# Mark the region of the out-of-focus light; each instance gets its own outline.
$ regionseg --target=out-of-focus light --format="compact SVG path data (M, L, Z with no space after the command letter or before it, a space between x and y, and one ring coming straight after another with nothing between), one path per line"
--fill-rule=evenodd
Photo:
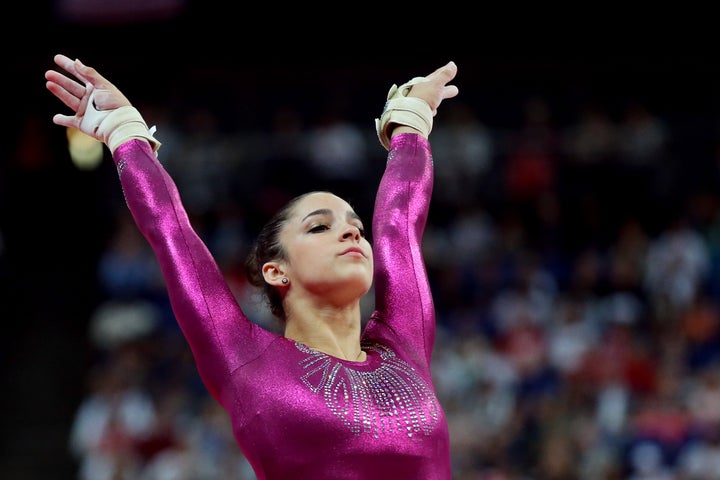
M102 1L94 0L55 0L55 13L60 19L74 23L95 24L134 24L151 21L172 19L180 15L186 6L187 0L124 0L120 1L106 0Z
M74 165L81 170L94 170L99 166L103 159L103 152L104 144L74 128L67 128L66 132L68 141L68 148L71 159Z

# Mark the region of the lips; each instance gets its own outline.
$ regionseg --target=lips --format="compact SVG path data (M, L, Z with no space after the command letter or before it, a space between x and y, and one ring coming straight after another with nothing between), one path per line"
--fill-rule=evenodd
M358 247L350 247L341 253L341 255L347 255L349 254L354 255L356 254L365 257L365 255L363 251Z

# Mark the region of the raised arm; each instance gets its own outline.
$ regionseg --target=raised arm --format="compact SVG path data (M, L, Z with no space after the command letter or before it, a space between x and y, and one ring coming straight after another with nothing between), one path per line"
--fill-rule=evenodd
M69 76L55 70L48 70L45 75L47 89L73 111L73 115L57 114L53 117L53 122L58 125L75 128L106 144L112 153L123 143L131 139L142 139L147 141L155 152L161 145L153 136L141 115L119 89L93 68L85 66L78 60L73 60L61 53L53 57L56 64L75 78Z
M117 88L94 69L58 54L54 61L75 79L53 69L46 72L47 88L73 111L72 115L56 114L53 119L55 124L76 128L106 144L113 154L126 202L139 229L152 247L163 273L174 314L194 354L199 371L209 390L219 399L221 385L226 384L227 375L252 357L273 338L268 331L253 335L253 330L261 330L246 318L210 252L192 227L175 184L154 153L160 145L153 136L140 114Z
M428 214L433 184L433 159L427 138L432 128L433 119L441 102L458 94L457 87L447 84L455 78L457 68L452 61L425 77L418 77L399 87L392 85L382 117L375 122L381 143L389 149L387 165L377 193L373 221L374 253L376 261L375 279L376 301L376 325L370 325L369 332L383 324L396 334L398 342L406 342L409 351L418 352L429 367L435 335L435 313L421 249L421 242Z

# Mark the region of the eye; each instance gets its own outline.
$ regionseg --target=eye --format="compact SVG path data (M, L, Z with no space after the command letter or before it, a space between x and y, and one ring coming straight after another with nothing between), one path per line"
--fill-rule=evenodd
M310 233L316 233L324 231L329 230L329 226L325 224L321 224L311 227L309 230Z
M366 236L366 232L364 228L360 227L358 227L358 229L360 233L361 237L365 237Z

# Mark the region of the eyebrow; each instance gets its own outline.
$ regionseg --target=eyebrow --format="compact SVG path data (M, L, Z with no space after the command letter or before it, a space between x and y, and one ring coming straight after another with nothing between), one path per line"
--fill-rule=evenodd
M311 212L302 219L302 222L313 216L320 215L326 215L333 216L333 211L324 207L323 209L319 209ZM362 221L359 215L353 211L348 211L346 215L349 218L357 220Z

